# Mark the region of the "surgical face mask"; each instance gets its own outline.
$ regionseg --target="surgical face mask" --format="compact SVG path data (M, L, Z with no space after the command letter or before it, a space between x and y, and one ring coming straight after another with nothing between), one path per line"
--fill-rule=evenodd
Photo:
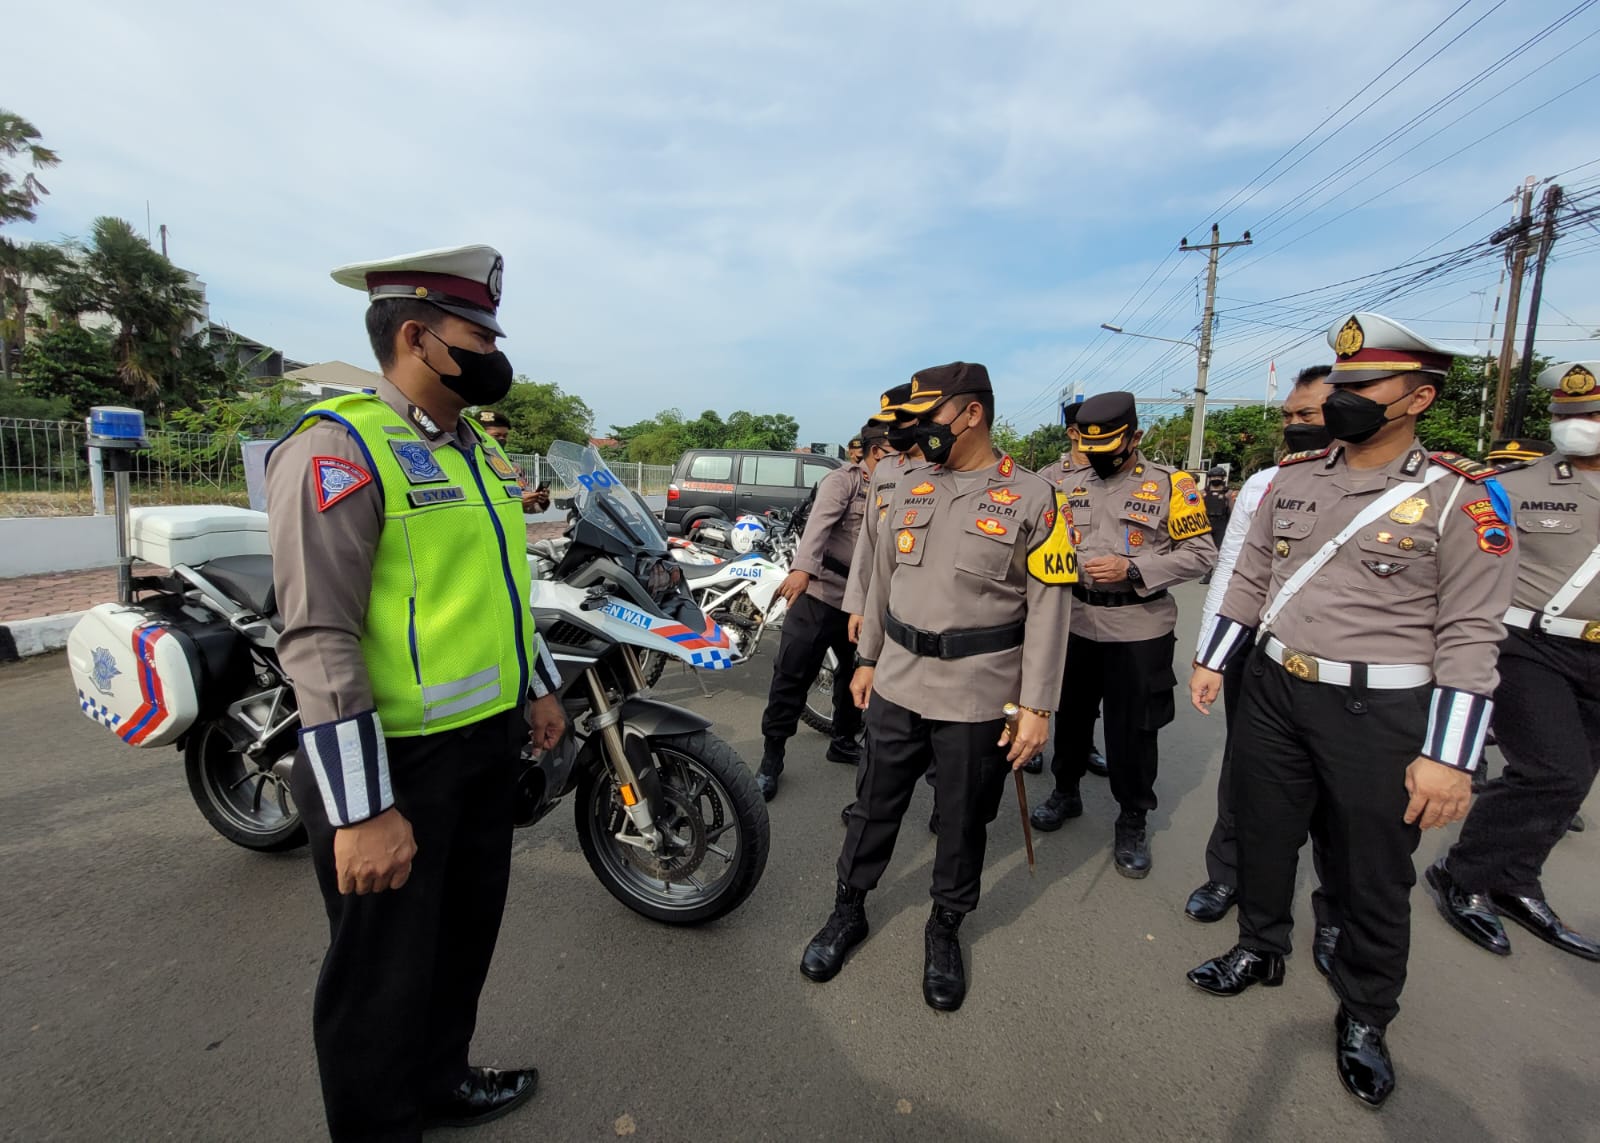
M1291 453L1319 450L1329 448L1334 438L1326 425L1297 423L1284 425L1283 434L1286 449Z
M428 329L429 334L444 345L452 361L456 363L461 372L451 375L434 370L443 384L470 405L491 405L501 400L509 391L513 382L514 371L507 357L500 351L482 353L451 345Z
M1551 439L1557 449L1566 456L1587 457L1600 455L1600 422L1578 417L1554 418L1551 428Z
M1388 405L1383 404L1345 388L1338 387L1326 399L1322 409L1326 429L1334 439L1359 444L1371 439L1391 420L1387 414L1391 405L1410 400L1411 394L1407 394Z
M1103 480L1109 479L1122 469L1133 454L1132 448L1113 453L1089 453L1085 454L1090 466L1099 478Z

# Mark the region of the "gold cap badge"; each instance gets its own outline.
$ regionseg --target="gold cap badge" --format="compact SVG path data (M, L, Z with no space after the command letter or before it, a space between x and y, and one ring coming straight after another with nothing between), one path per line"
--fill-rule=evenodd
M1348 358L1359 352L1364 347L1364 332L1358 320L1352 316L1342 327L1335 341L1335 353L1340 358Z

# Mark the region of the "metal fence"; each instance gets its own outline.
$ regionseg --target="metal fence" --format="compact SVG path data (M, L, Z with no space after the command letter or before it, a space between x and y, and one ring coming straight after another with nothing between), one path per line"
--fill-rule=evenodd
M84 423L0 418L0 517L86 515L106 510L103 498L97 505L98 480L91 466ZM185 433L156 430L149 432L150 448L138 451L130 478L131 499L135 505L186 504L227 504L249 506L242 440L236 436ZM625 484L646 496L664 496L671 476L672 467L614 461L611 469ZM554 479L541 455L513 455L513 459L534 484ZM570 490L552 488L555 496L571 495Z

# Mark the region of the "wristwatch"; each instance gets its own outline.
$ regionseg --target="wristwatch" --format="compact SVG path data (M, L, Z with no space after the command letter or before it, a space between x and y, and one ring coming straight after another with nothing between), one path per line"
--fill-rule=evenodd
M1135 563L1129 560L1126 576L1129 582L1140 586L1143 582L1142 574Z

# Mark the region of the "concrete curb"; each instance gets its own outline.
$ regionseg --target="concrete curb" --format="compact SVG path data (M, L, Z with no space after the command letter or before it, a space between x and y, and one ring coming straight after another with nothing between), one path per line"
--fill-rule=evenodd
M79 611L5 623L0 623L0 662L7 662L60 650L66 646L69 633L85 612Z

